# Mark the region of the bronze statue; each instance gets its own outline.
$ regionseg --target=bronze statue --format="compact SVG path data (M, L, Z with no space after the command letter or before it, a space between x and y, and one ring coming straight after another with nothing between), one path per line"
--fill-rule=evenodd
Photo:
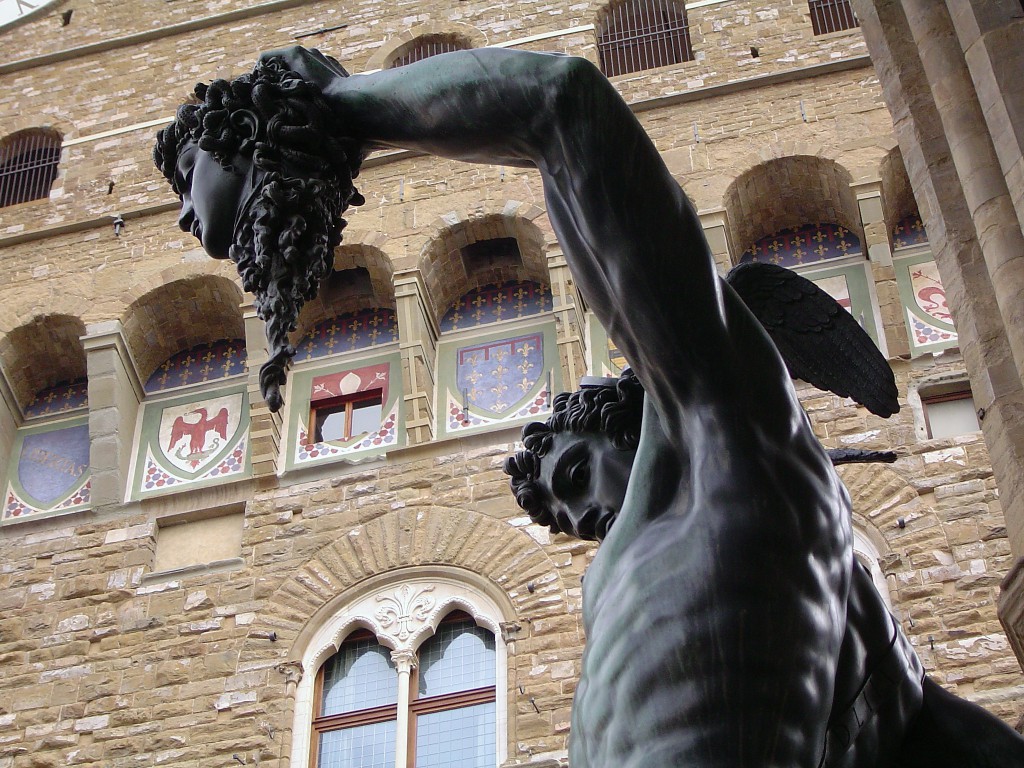
M572 535L604 539L585 579L584 619L588 640L574 705L569 757L573 768L667 768L671 766L786 768L864 768L897 764L911 768L1024 766L1024 742L994 717L941 691L927 679L905 638L852 558L849 498L797 401L786 366L765 330L734 290L718 278L697 215L631 111L604 77L586 60L566 56L484 49L436 56L405 67L352 78L320 53L296 47L263 55L261 67L280 71L292 94L292 71L330 111L318 130L344 145L341 167L354 174L363 150L399 146L457 159L539 168L543 180L547 211L581 292L635 369L615 385L560 398L550 426L526 428L526 451L510 461L519 500L535 519ZM205 247L223 257L223 243L245 242L250 195L261 183L259 157L264 116L241 108L239 118L182 117L160 159L183 198L183 227L194 214ZM227 150L203 148L205 134L237 130L244 140ZM349 199L342 172L339 199ZM310 287L323 271L315 262Z

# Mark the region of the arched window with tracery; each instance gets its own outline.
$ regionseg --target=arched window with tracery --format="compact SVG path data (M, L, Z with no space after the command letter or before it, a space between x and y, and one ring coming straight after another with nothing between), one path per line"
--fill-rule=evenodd
M694 60L685 6L677 0L624 0L607 8L598 26L598 48L601 71L610 77Z
M438 34L429 34L418 37L406 45L401 47L388 64L386 68L395 68L416 62L439 54L468 49L472 47L469 41L460 35L448 33L440 33Z
M356 766L363 768L390 768L397 765L399 730L406 730L410 747L407 766L418 768L489 768L495 764L495 636L459 609L444 617L433 636L426 639L414 652L415 664L408 670L408 684L403 684L403 673L388 650L368 630L355 631L318 671L316 700L318 708L313 722L316 744L314 767L321 768Z
M292 765L323 768L493 768L505 759L507 652L501 633L503 611L494 599L475 586L435 574L428 577L415 576L368 591L330 619L313 636L301 663L310 674L302 676L298 687Z
M60 134L50 129L34 128L15 133L0 141L0 208L48 197L52 185L58 174L62 140Z

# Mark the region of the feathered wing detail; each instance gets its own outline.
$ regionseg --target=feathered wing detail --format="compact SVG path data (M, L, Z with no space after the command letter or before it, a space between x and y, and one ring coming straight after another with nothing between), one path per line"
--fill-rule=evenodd
M828 294L809 280L790 270L776 265L753 262L736 266L725 278L764 327L776 345L791 375L843 397L850 397L878 416L887 417L899 411L898 394L892 369L873 341L850 313Z

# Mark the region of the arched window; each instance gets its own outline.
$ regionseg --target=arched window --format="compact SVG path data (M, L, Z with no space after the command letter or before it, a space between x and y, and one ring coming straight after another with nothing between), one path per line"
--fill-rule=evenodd
M397 587L393 583L370 590L335 615L311 637L301 665L311 673L302 676L298 687L292 765L328 768L492 768L505 760L507 653L500 629L503 613L495 599L476 586L437 574L409 577Z
M57 177L61 148L61 136L54 131L43 129L30 129L10 135L0 143L0 208L47 197L53 182Z
M391 768L397 765L419 768L454 766L461 768L489 768L496 763L495 724L495 636L487 629L477 626L470 615L458 610L445 616L434 635L425 640L415 652L416 665L404 673L392 658L392 653L365 629L348 637L338 652L320 667L316 687L316 715L312 723L316 741L316 768L355 766L362 768ZM408 762L397 763L402 731L410 746Z
M451 34L429 34L418 37L409 44L400 49L387 66L388 69L402 66L443 53L468 49L472 47L468 41L459 35Z
M599 26L598 47L601 69L608 77L694 60L684 3L674 0L626 0L608 8Z
M811 19L814 35L819 35L859 27L859 22L849 0L808 0Z

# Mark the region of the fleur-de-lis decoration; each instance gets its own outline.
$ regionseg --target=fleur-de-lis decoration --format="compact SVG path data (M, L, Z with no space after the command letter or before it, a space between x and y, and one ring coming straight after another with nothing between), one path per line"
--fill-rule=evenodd
M375 600L382 604L375 613L375 617L381 626L389 631L401 641L408 640L414 631L414 625L425 622L435 604L434 598L426 593L433 592L434 586L426 586L414 590L410 585L403 585L391 595L378 595Z

